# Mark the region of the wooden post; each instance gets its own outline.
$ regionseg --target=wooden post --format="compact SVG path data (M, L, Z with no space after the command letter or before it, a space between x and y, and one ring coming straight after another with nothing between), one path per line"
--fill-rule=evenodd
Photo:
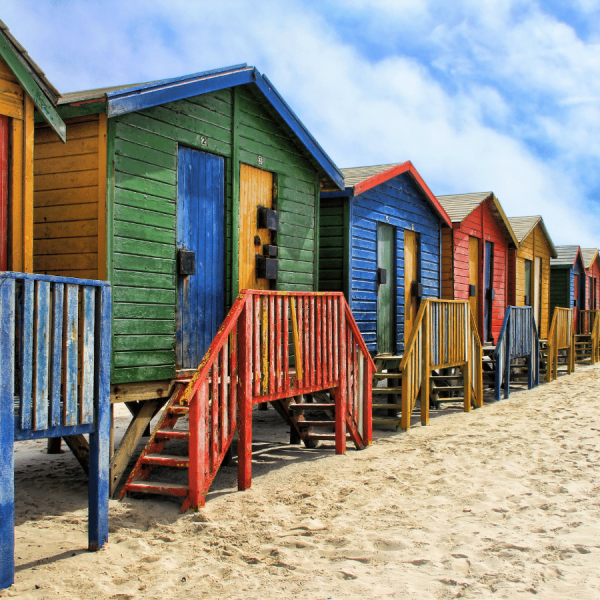
M335 298L339 305L338 317L339 319L339 384L335 391L335 439L336 454L344 454L346 451L346 410L348 383L347 380L347 362L348 358L347 354L346 331L346 317L343 305L340 298Z
M429 305L428 305L423 316L422 323L422 346L421 350L422 354L421 366L422 370L421 381L421 424L424 426L429 424L429 406L430 384L430 339L431 329Z
M206 433L208 425L206 417L208 410L208 378L199 384L199 390L192 396L189 406L189 501L191 510L196 510L205 504L205 479L206 475L204 467L207 452L206 441Z
M99 293L100 301L96 302L95 315L95 350L96 366L94 380L94 397L96 405L94 409L96 418L94 431L89 434L89 468L88 501L89 520L88 527L88 546L90 551L99 550L108 539L108 519L110 464L110 430L111 426L110 407L111 317L112 292L109 285L102 287Z
M238 396L239 410L238 439L238 489L242 491L247 489L251 486L252 456L252 336L253 295L248 295L244 309L240 317L238 332L239 340L239 373L240 387Z
M506 351L505 364L504 366L505 372L504 399L508 399L510 394L510 371L511 353L510 355L512 328L511 320L510 317L507 323L505 342Z
M472 319L468 317L466 326L467 328L467 362L461 368L463 376L464 410L466 412L470 412L471 408L471 373L473 357L472 356ZM467 307L467 311L471 310Z
M363 441L366 447L367 446L372 444L372 390L373 368L368 356L365 356L364 360L366 372L364 386L363 413Z
M11 279L4 279L0 288L0 450L0 589L6 588L12 585L14 581L14 424L14 410L13 406L15 391L14 370L15 310L15 281Z

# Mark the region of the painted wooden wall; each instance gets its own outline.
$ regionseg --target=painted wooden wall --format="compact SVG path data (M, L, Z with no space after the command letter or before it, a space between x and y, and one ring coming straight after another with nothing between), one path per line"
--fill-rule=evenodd
M321 199L320 206L319 235L319 291L343 291L347 297L348 289L347 279L348 275L348 259L347 250L348 246L349 222L348 217L349 203L348 196L335 198Z
M479 275L480 289L478 305L479 336L483 339L484 310L483 285L484 280L483 263L484 241L493 242L493 261L492 286L495 291L495 297L492 303L492 336L495 343L500 332L507 304L507 288L508 242L503 231L490 208L491 199L487 199L461 222L453 224L452 233L443 231L443 272L442 287L444 299L469 300L469 236L483 240L479 245Z
M107 122L106 115L100 114L67 120L67 142L63 143L48 125L38 125L35 131L34 192L34 268L36 273L105 280L106 276L106 144Z
M407 174L401 174L353 198L350 204L349 304L369 350L377 351L377 284L376 277L377 261L376 242L377 222L388 223L396 228L396 351L403 352L405 338L404 319L404 229L413 230L420 236L420 262L419 269L424 298L440 298L440 279L439 274L440 262L441 226L437 216L426 201L422 193Z
M9 167L8 180L9 198L7 232L7 267L11 270L21 272L32 272L33 268L33 145L34 123L34 105L23 89L7 64L0 57L0 114L9 118Z
M586 308L588 309L595 310L600 309L600 255L594 261L589 269L586 268ZM591 287L592 283L589 278L595 279L595 295L596 303L593 307L591 304L593 300L591 292Z
M550 315L552 315L555 307L574 308L575 293L574 282L576 273L580 278L585 274L585 270L578 259L573 267L551 266L550 289L551 289L550 302ZM587 302L587 294L585 300Z
M229 307L237 290L238 264L232 257L232 249L237 247L239 233L237 215L233 209L239 198L239 162L271 171L276 175L277 187L274 205L280 213L280 230L276 236L279 253L279 277L276 288L284 290L313 290L316 284L316 258L315 229L318 188L318 173L294 142L291 133L283 129L248 87L228 89L109 119L108 138L109 174L114 183L109 189L109 223L108 276L113 285L113 383L162 380L173 376L175 364L174 346L176 299L176 280L175 261L177 149L179 144L225 156L226 232L226 287Z
M538 223L526 238L519 244L519 250L510 250L509 269L509 304L516 306L525 306L525 297L528 293L525 289L525 260L533 261L534 257L541 257L542 261L541 282L541 319L538 334L541 339L547 338L551 317L550 305L551 305L550 291L552 287L550 272L550 264L551 250L540 224Z

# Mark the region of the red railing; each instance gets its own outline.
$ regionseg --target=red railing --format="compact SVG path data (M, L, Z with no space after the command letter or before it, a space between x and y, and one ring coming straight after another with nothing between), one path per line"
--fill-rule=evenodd
M203 505L205 496L238 429L238 487L242 491L251 485L252 404L283 400L324 390L331 390L335 400L335 453L345 453L347 433L358 449L370 445L372 438L371 413L371 380L375 367L342 293L299 293L246 290L239 295L198 369L177 402L183 406L189 406L190 423L189 494L185 504L195 508Z

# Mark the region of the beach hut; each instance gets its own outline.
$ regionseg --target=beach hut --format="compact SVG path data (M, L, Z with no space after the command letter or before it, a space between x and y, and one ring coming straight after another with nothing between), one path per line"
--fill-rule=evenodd
M0 21L0 269L22 272L33 272L33 188L34 112L47 123L61 146L65 138L65 125L55 109L59 94L25 50L12 35L4 23Z
M584 264L586 271L586 293L587 303L586 308L589 310L596 310L600 309L600 253L598 248L582 248L581 251Z
M518 248L518 243L512 228L498 200L492 192L437 196L438 201L451 218L453 228L442 232L442 299L469 300L482 342L495 344L499 335L508 301L507 276L509 250Z
M441 273L440 250L442 228L451 226L450 219L415 168L410 162L342 169L346 187L341 191L322 192L319 225L320 248L319 287L320 291L343 291L370 351L379 354L395 354L402 351L416 316L421 298L439 298Z
M65 94L59 101L59 111L67 125L67 145L61 145L53 131L41 122L35 131L34 268L43 273L110 280L113 286L111 401L127 403L135 418L121 447L130 449L113 462L113 487L120 477L148 422L175 390L174 378L194 373L238 294L243 289L315 291L318 272L318 241L315 235L321 185L333 190L343 188L343 176L268 80L252 66L235 66L157 82Z
M550 261L557 257L557 252L545 226L541 216L529 216L525 217L510 217L509 221L511 225L519 243L519 247L509 253L509 304L513 306L531 306L539 337L544 340L547 336L551 318L550 303L551 284L550 271Z
M553 312L555 307L574 308L574 317L575 331L577 331L578 317L578 310L586 308L586 271L580 247L576 245L556 247L557 256L551 259L551 278L550 311Z

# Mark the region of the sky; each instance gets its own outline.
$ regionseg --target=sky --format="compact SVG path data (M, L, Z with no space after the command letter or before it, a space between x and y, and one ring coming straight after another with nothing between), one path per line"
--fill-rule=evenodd
M343 0L86 0L3 0L0 17L61 92L161 79L246 62L267 76L339 168L411 161L435 195L493 191L509 217L541 214L555 245L576 244L586 247L600 247L600 0Z

